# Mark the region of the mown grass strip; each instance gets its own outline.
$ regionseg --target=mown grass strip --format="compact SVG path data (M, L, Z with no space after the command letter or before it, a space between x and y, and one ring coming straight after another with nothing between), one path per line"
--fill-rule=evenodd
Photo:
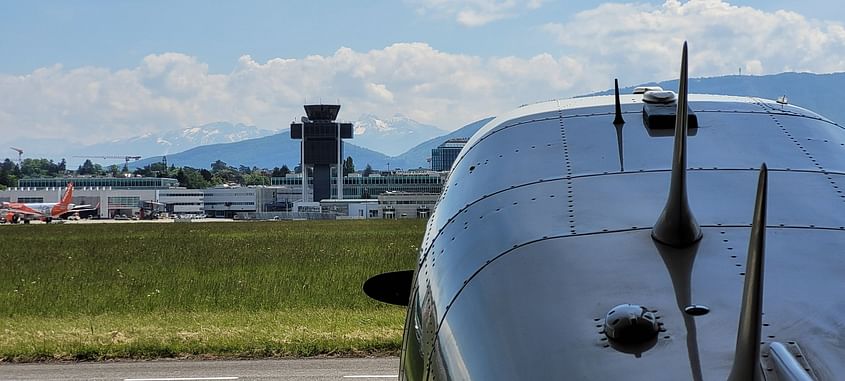
M413 268L424 226L424 221L301 221L293 222L241 223L41 225L0 227L0 239L7 243L0 250L0 360L139 358L182 356L306 356L322 354L354 355L396 351L400 343L403 310L371 301L359 291L363 281L375 273Z
M210 357L248 357L338 355L349 356L379 354L394 354L398 350L403 310L396 308L377 310L310 309L252 312L204 312L200 313L180 312L164 314L108 314L68 318L38 317L3 322L3 334L0 338L0 351L6 361L84 360L98 360L120 358L153 358L187 356Z

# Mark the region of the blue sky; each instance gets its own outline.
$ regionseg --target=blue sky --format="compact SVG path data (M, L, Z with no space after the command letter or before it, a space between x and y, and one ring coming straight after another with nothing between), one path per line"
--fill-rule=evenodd
M396 42L426 42L442 51L487 56L515 55L528 56L547 51L549 46L538 40L542 33L536 26L562 19L567 15L600 3L593 1L564 2L548 4L543 8L527 11L516 17L477 27L468 27L456 22L448 13L431 10L422 15L415 3L392 0L382 1L102 1L21 1L10 3L0 18L0 32L5 40L1 46L3 56L17 59L0 61L0 72L24 74L40 67L61 63L68 67L89 65L121 68L135 66L145 56L152 53L179 52L197 57L215 72L229 72L240 55L248 54L259 60L281 57L301 57L314 54L329 55L342 46L359 51L382 48Z
M682 40L690 40L691 76L734 75L741 67L744 74L767 74L788 71L832 72L845 70L845 8L833 1L763 1L681 0L625 2L525 0L261 1L22 1L0 0L0 131L8 140L64 136L73 142L93 142L172 130L220 121L250 124L277 130L301 113L303 98L340 99L344 106L342 117L351 120L366 112L386 117L397 113L449 130L528 102L571 96L609 88L616 76L624 86L676 77Z
M0 56L8 58L0 61L0 73L25 74L37 68L60 63L66 67L99 66L115 69L133 67L148 53L178 52L194 56L207 63L213 72L229 72L240 55L248 54L259 60L281 57L301 57L314 54L329 55L342 46L359 51L382 48L396 42L425 42L441 51L486 56L530 56L556 50L544 40L540 24L562 21L580 11L593 8L608 1L548 1L536 9L518 11L518 15L477 27L468 27L457 22L447 13L431 9L422 14L420 3L397 0L361 1L223 1L193 0L167 1L155 0L137 1L109 0L76 1L60 0L17 1L3 0L0 5ZM845 21L845 8L833 1L813 1L760 0L730 2L769 11L787 9L811 18ZM639 3L660 4L659 0Z

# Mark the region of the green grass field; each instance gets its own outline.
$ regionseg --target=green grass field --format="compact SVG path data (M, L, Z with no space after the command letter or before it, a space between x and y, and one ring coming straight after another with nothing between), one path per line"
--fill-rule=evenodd
M312 221L239 223L26 225L0 226L0 361L25 361L55 359L145 358L182 356L241 357L380 354L393 353L400 347L404 310L370 300L360 290L364 279L381 272L413 268L424 229L424 221Z

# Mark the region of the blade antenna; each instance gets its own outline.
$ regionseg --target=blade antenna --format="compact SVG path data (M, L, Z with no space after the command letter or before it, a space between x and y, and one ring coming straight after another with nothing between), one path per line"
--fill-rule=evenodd
M734 361L729 381L749 380L757 381L762 380L762 374L760 366L760 352L762 316L765 240L767 191L767 167L764 162L760 169L757 192L747 259L741 311L738 328L736 347Z
M620 97L618 79L615 79L615 118L612 124L617 125L624 124L625 122L622 116Z
M671 247L686 247L701 239L702 235L701 230L689 207L687 194L686 179L686 170L688 118L688 63L687 44L685 41L683 47L675 126L674 147L670 188L668 199L661 215L652 230L652 238Z
M615 118L613 123L616 133L618 153L619 160L620 166L620 171L624 173L624 157L623 136L622 131L625 122L622 116L621 105L619 93L618 79L615 79Z

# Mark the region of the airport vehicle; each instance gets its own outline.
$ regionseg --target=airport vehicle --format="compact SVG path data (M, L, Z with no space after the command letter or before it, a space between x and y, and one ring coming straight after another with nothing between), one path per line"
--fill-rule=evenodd
M34 219L41 220L48 223L67 214L94 210L99 209L99 204L93 208L91 205L75 205L71 202L73 195L73 183L69 182L59 202L53 203L33 203L3 202L0 206L0 213L4 222L15 223L21 222L28 223Z
M525 106L492 120L469 140L453 166L448 183L427 226L416 270L379 274L364 283L364 291L377 300L408 306L399 380L845 380L845 299L840 295L845 279L845 131L842 126L798 106L755 98L688 94L687 49L684 44L678 94L657 89L629 95L615 95L550 101Z

